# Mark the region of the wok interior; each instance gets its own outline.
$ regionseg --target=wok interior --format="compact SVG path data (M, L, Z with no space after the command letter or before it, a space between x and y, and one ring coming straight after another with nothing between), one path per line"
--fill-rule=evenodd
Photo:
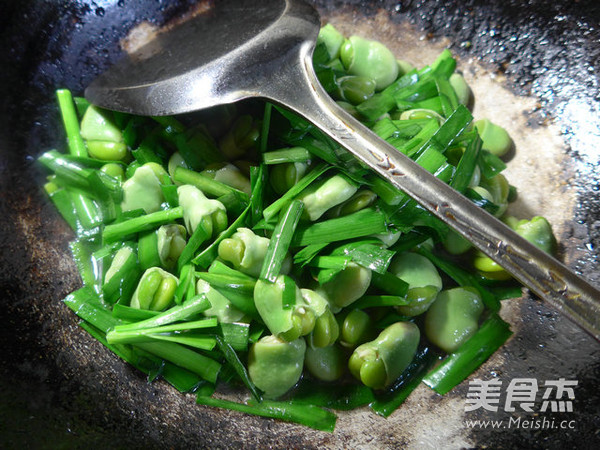
M77 318L59 301L80 284L68 247L72 234L39 190L43 175L32 160L46 149L65 146L52 92L64 86L78 92L119 56L119 41L137 24L147 21L158 26L204 4L189 1L149 2L107 2L105 7L89 1L61 5L34 0L8 6L3 19L0 96L3 100L0 144L2 247L0 270L4 305L2 311L1 439L9 448L26 444L40 447L98 445L105 447L264 446L283 447L441 445L464 446L543 446L553 442L590 443L597 426L593 418L597 412L600 351L597 343L546 306L528 297L503 304L503 316L512 324L516 336L474 375L479 378L537 378L540 382L561 377L579 380L574 410L567 418L577 421L577 430L547 430L542 434L523 429L500 434L489 430L464 428L464 418L508 419L511 413L464 412L466 382L443 398L422 386L386 421L365 410L341 414L333 436L296 426L195 405L193 397L181 395L162 382L146 384L143 376L114 356L77 326ZM457 2L363 2L317 1L321 14L348 35L353 33L382 40L401 56L418 64L430 62L445 45L459 56L459 65L476 92L475 114L504 122L518 145L507 176L522 192L518 206L525 216L542 212L554 223L564 261L597 283L599 175L596 170L600 115L594 101L598 88L594 81L600 58L599 31L591 26L600 20L600 7L594 2L531 2L495 2L479 7Z

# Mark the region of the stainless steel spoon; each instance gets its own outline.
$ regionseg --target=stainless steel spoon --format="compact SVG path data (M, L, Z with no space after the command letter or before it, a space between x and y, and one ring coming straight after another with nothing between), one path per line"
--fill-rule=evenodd
M208 13L199 15L164 33L96 79L85 91L86 97L93 103L109 109L141 115L164 115L184 113L254 97L264 98L287 107L309 120L371 168L414 199L462 235L540 297L547 301L600 341L600 292L559 262L534 246L503 224L382 140L335 104L321 87L312 68L312 53L320 26L319 13L301 0L228 0L217 3Z

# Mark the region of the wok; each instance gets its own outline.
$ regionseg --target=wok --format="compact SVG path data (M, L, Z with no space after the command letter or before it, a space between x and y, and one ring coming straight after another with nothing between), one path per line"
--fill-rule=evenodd
M19 2L0 1L0 278L0 445L4 448L123 448L336 447L340 448L455 447L599 448L600 442L599 394L600 344L530 295L503 303L503 315L515 331L513 338L470 378L499 378L507 385L512 379L533 378L542 386L546 380L578 380L572 413L505 411L464 411L469 383L465 382L443 398L421 385L389 419L380 418L365 409L340 414L335 433L329 434L275 421L196 406L193 397L181 395L162 382L147 384L143 376L114 356L77 326L77 319L59 300L81 284L67 246L73 236L40 190L42 175L34 160L44 150L65 145L52 91L63 86L77 93L120 56L122 39L143 22L156 28L209 4L190 0L151 1L147 0L57 1L30 0ZM400 1L320 0L315 2L324 20L330 21L346 34L354 33L384 41L400 56L419 65L429 62L447 45L459 58L459 66L476 91L475 117L487 116L509 129L517 146L509 165L508 178L521 192L515 211L525 217L543 213L550 219L560 243L560 258L596 285L600 283L599 259L600 251L600 93L597 73L600 69L600 5L595 0L519 1ZM487 419L508 421L517 418L554 420L555 429L516 427L501 429L465 426L465 420Z

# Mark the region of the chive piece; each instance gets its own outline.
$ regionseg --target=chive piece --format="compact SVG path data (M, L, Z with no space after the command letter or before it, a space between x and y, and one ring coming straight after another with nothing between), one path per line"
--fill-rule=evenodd
M137 149L131 151L132 156L134 157L137 162L141 165L152 162L163 166L163 161L157 153L154 148L156 145L154 136L150 134L150 136L142 141Z
M372 241L361 241L345 244L333 250L331 255L348 255L352 261L380 274L384 274L396 252L383 248L381 241L376 240Z
M196 265L206 268L216 259L218 252L218 246L222 240L231 237L245 221L247 215L250 210L250 204L229 227L223 232L205 249L191 261Z
M120 343L124 344L128 343L145 342L151 340L156 334L178 332L216 327L218 323L216 318L209 318L200 320L166 325L155 327L146 327L138 329L128 330L123 330L118 327L108 332L106 337L108 342L112 344ZM210 350L214 345L214 341L212 347L206 350ZM178 334L183 337L185 334ZM160 339L160 336L155 337Z
M499 300L478 281L476 276L473 275L462 269L455 264L449 261L447 261L435 255L427 249L421 247L416 251L431 260L430 261L451 278L460 286L467 287L474 287L480 294L483 302L487 308L494 312L498 312L501 306Z
M424 242L432 236L415 230L413 230L400 236L398 240L390 249L398 253L401 253L410 250L415 247Z
M299 226L292 241L292 246L307 246L307 245L346 240L370 235L383 233L387 231L386 221L384 214L369 208L367 208L346 216L312 224L307 226Z
M253 318L258 319L260 318L255 306L253 296L255 281L243 278L204 272L196 272L198 278L205 280L215 289L224 296L239 310Z
M94 287L97 283L97 279L93 265L92 254L88 243L77 239L69 244L72 256L75 262L84 285L88 285Z
M71 93L68 89L61 89L56 91L56 93L66 134L70 154L77 156L87 156L87 149L84 141L80 133L79 121Z
M158 123L163 127L166 132L170 134L177 133L181 133L185 131L185 126L173 116L151 116L151 119Z
M316 244L312 244L305 247L294 255L294 264L297 264L301 266L304 266L310 263L312 259L316 257L329 243L318 243Z
M174 294L174 299L176 304L180 304L186 299L188 291L190 284L193 284L194 278L194 268L192 264L185 264L179 271L179 282Z
M173 386L181 393L192 392L204 381L195 374L187 370L166 361L161 360L150 354L140 349L128 346L110 344L106 341L104 333L86 322L81 322L80 326L106 347L122 359L140 371L145 373L150 374L154 367L159 366L159 375Z
M151 267L157 267L161 266L161 262L158 250L158 237L156 231L154 230L141 234L138 240L138 256L140 265L143 271Z
M174 172L173 179L176 182L183 184L189 184L194 186L201 190L206 195L210 197L221 197L233 193L247 200L249 199L247 194L224 183L218 181L194 171L181 167L177 167Z
M423 127L415 136L405 143L397 147L399 151L405 154L410 157L417 153L420 149L425 148L427 144L439 129L440 128L436 120L429 120Z
M177 186L173 184L162 183L160 186L162 192L166 202L170 208L174 208L179 206L177 191ZM163 177L168 179L168 176Z
M138 308L134 308L117 303L113 307L112 313L113 317L129 322L135 322L151 318L161 313L157 311L147 310L143 310Z
M137 343L136 346L163 359L171 362L176 365L188 370L198 375L204 379L214 384L216 382L218 374L221 368L221 364L214 360L198 353L179 344L170 342L147 342L143 343Z
M459 104L459 102L456 94L448 79L443 77L435 77L435 81L441 103L443 114L446 118L450 116L455 111Z
M333 413L317 406L265 400L257 404L246 404L204 396L197 396L197 403L201 405L209 406L237 411L249 414L301 424L320 431L333 432L335 427L336 417Z
M265 153L267 148L268 143L268 139L271 122L272 109L273 105L269 102L265 102L265 107L264 111L262 124L261 129L260 144L259 148L261 153Z
M449 185L460 192L464 192L469 185L473 176L473 172L477 164L481 150L482 142L477 134L468 144L463 155L462 156L457 165L455 175Z
M274 282L278 276L286 256L304 207L304 203L299 200L294 200L282 214L270 239L267 250L260 273L260 278Z
M399 306L404 306L409 304L405 296L374 295L367 295L352 303L352 307L356 309L364 309L374 307Z
M517 284L513 286L509 286L487 287L494 295L498 300L503 300L519 298L523 296L523 289L521 285Z
M78 217L77 216L73 202L73 194L65 188L60 188L50 181L44 185L44 189L52 202L62 217L75 232L81 225Z
M104 242L108 243L116 241L126 236L149 230L183 217L183 207L179 207L170 209L163 210L126 220L122 222L108 225L104 229L102 234Z
M442 363L424 377L423 382L443 396L466 378L491 356L498 348L502 346L511 335L510 326L496 314L492 314L481 326L478 331L455 352L447 356Z
M81 119L84 115L90 105L89 101L83 97L75 96L73 99L76 109L78 118Z
M212 274L225 275L243 280L249 283L255 283L257 279L253 277L230 267L219 260L215 260L208 269L208 272Z
M251 225L254 225L260 221L262 217L262 213L264 206L264 198L266 183L266 167L261 163L259 166L251 166L250 169L251 193L250 201L251 213ZM229 208L227 208L228 212Z
M281 197L263 210L263 216L266 222L270 222L280 211L283 208L307 187L332 167L324 163L319 165L312 170L300 180Z
M468 109L462 105L459 105L456 109L425 145L424 148L432 147L441 152L444 152L467 128L473 119L472 115Z
M205 272L196 272L197 277L203 280L215 287L220 287L234 289L238 290L242 292L252 294L254 291L256 281L248 277L241 277Z
M174 322L185 320L210 308L210 303L204 294L199 294L181 305L177 305L155 316L138 322L116 326L114 331L129 331L146 328L152 328L170 324Z
M351 258L347 256L316 256L308 263L311 267L315 267L321 269L333 269L337 271L340 271L346 268L348 264L351 260Z
M222 161L223 157L216 144L204 127L196 127L185 131L187 132L177 134L174 138L174 142L180 154L188 166L197 171L203 170L207 165Z
M505 169L506 169L506 164L497 156L493 154L487 150L482 149L479 155L478 164L481 170L482 174L485 178L491 178Z
M141 342L164 341L171 342L206 351L210 351L214 349L216 345L216 340L214 336L209 336L204 334L194 335L191 333L177 333L164 333L148 335L144 341L141 337Z
M111 311L101 303L97 293L90 287L83 287L70 294L62 301L81 318L85 320L103 332L106 333L120 323L120 320L113 317Z
M308 404L338 410L346 411L370 404L375 398L372 390L363 384L329 383L320 383L313 380L304 378L294 392L292 403L297 404Z
M220 333L224 342L230 345L235 350L245 352L248 348L250 324L246 323L239 323L235 322L233 323L219 323Z
M241 361L232 346L221 337L217 335L216 339L217 345L227 361L236 372L242 381L257 401L262 402L262 397L254 384L251 380L246 368Z
M390 272L379 273L375 271L372 271L371 285L391 295L396 296L402 297L406 295L408 291L409 285L404 281Z
M311 153L303 147L294 147L268 152L263 154L263 162L268 165L280 164L283 163L305 162L311 159Z
M177 264L178 270L181 271L184 266L190 262L196 252L205 241L211 237L205 228L202 222L201 222L194 231L190 237L178 259Z

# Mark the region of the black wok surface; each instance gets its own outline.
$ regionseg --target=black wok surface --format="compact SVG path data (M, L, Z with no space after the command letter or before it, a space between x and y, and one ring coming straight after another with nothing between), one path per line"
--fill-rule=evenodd
M435 416L429 433L458 437L436 445L517 448L600 448L600 345L537 300L528 298L515 305L518 324L515 335L497 356L506 364L481 369L479 377L555 379L561 377L579 381L572 413L555 414L557 420L575 420L575 429L450 429L448 418L439 415L442 407L453 401L460 416L468 388L465 382L445 399L428 392L389 419L389 430L378 421L373 427L368 414L356 414L343 420L333 436L268 420L196 407L192 397L183 397L162 383L148 385L142 376L113 356L78 327L76 317L59 301L80 283L67 246L73 236L39 189L44 176L33 161L43 150L64 147L53 91L64 86L77 93L120 55L119 40L141 21L161 25L196 7L192 0L0 1L0 448L49 448L318 447L428 447L433 442L410 434L410 429L422 414ZM600 3L595 0L463 1L326 1L315 2L324 17L345 10L363 24L383 12L392 24L413 26L419 36L434 41L449 37L452 51L464 59L474 58L490 71L506 77L504 84L517 95L537 97L539 103L526 117L532 130L552 122L561 129L565 155L572 161L573 176L564 182L577 189L577 207L560 232L561 257L595 284L599 284L600 204ZM507 419L511 414L483 412L468 418Z

